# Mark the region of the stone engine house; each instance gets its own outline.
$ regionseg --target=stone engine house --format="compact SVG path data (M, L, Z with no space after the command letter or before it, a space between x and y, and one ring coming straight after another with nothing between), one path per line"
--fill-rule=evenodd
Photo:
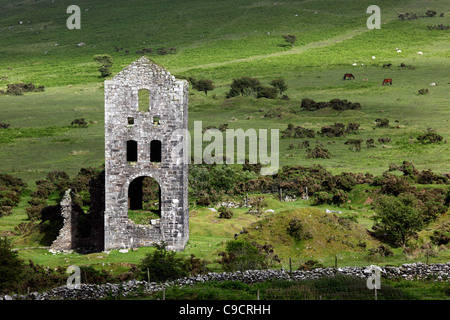
M124 69L111 80L105 81L105 201L104 228L104 250L150 246L155 243L166 243L168 249L179 251L184 249L189 237L188 183L188 168L185 160L187 148L181 149L180 145L184 146L188 121L188 83L183 80L178 80L167 71L143 56ZM143 198L143 181L146 176L155 180L159 186L159 207L160 219L152 219L150 224L137 224L128 218L128 209L141 209Z

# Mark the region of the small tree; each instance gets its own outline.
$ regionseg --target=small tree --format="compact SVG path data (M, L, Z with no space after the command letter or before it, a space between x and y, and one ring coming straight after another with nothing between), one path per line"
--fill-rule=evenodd
M111 68L113 64L113 60L111 56L106 54L101 54L99 55L95 55L94 57L94 61L101 65L100 66L98 69L100 72L102 77L106 77L110 75L111 75L111 73L110 68Z
M402 194L397 197L387 196L381 196L377 201L375 209L376 214L374 218L378 227L379 227L396 243L400 245L406 245L407 241L419 231L423 228L424 224L423 218L421 212L418 208L418 200L411 194Z
M292 47L293 47L297 39L297 36L293 35L283 35L283 37L287 43L288 42L291 46Z
M192 81L192 87L196 90L205 92L205 95L207 95L207 92L210 91L214 90L215 87L212 80L210 79L200 79L202 80Z

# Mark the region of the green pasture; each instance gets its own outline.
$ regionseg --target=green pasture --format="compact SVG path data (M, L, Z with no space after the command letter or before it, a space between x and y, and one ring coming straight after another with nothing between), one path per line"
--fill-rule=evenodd
M68 30L66 24L68 3L57 1L0 1L0 90L5 90L8 83L27 82L45 86L45 92L27 93L21 96L0 95L0 122L10 124L9 129L0 129L0 172L14 175L28 183L29 189L34 190L36 180L44 178L49 171L62 170L73 176L82 168L100 166L104 161L104 101L103 80L93 59L94 54L109 54L114 58L113 75L144 54L135 52L149 47L155 51L145 55L180 78L211 78L217 87L206 95L191 88L189 94L189 131L193 132L194 121L202 121L203 127L227 124L230 129L277 129L283 132L290 123L318 131L326 124L358 122L361 126L360 132L336 138L316 136L312 139L279 139L279 165L321 165L333 173L354 172L381 174L388 169L391 162L412 161L418 170L430 169L441 174L450 171L450 118L449 99L450 41L449 30L428 30L429 25L450 24L447 1L441 0L430 2L406 0L377 2L383 16L381 29L369 30L366 26L368 1L287 0L282 2L241 0L225 1L149 1L141 0L96 2L81 0L76 3L81 9L81 30ZM210 261L210 267L218 269L217 254L234 234L260 219L246 213L244 209L235 209L233 219L225 220L207 208L193 207L190 211L190 240L183 256L192 254ZM22 258L44 265L94 264L98 267L120 268L125 263L136 263L153 248L143 248L123 254L116 251L87 255L76 254L53 254L41 248L39 234L26 238L12 236ZM225 98L232 80L241 76L257 77L265 86L278 77L286 80L289 100L248 97ZM300 109L303 98L325 101L337 98L361 103L361 110L339 112L327 109L310 112ZM28 192L12 215L0 218L0 233L13 233L16 225L27 220L25 208L30 197ZM312 147L319 143L331 153L331 159L308 159L305 149L292 148L305 140L309 140ZM344 215L357 214L358 222L367 229L371 226L371 209L364 206L338 208ZM346 251L337 255L339 265L364 265L371 263L362 254ZM434 128L446 141L429 145L420 145L415 137L428 128ZM269 205L277 213L311 206L308 202L281 203L270 198ZM422 14L431 9L438 13L436 17L401 21L396 18L398 12L414 12ZM283 267L287 268L289 256L299 265L307 256L293 246L284 251ZM410 259L397 248L393 256L375 262L382 264L400 264ZM336 253L316 252L313 256L326 266L335 265ZM350 150L344 143L351 138L363 139L362 151ZM154 52L160 47L176 47L177 53L163 56ZM292 49L282 38L282 34L296 34L297 41ZM87 119L88 128L71 127L71 121L80 118ZM375 128L376 118L388 118L390 128ZM433 258L432 262L449 261L448 249ZM366 149L365 141L371 137L376 141L376 148ZM388 136L392 141L383 147L376 139ZM384 78L393 78L393 86L381 86ZM362 204L364 195L355 193L351 198ZM343 74L351 72L356 80L342 80ZM424 261L425 257L418 255L410 261ZM429 89L429 94L418 94L419 89ZM329 207L318 206L323 211Z

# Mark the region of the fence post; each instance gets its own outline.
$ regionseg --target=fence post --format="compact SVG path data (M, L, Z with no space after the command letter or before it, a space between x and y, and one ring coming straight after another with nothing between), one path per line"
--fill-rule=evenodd
M260 292L258 287L257 292L257 300L260 300Z
M337 273L337 255L335 255L335 273Z
M292 275L292 268L291 257L289 257L289 261L290 275Z

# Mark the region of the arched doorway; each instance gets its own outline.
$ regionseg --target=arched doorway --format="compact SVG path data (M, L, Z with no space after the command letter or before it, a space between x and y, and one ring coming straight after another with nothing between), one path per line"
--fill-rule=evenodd
M150 224L152 220L161 219L161 190L158 182L154 179L147 176L142 176L134 179L130 184L128 190L128 218L138 224Z

